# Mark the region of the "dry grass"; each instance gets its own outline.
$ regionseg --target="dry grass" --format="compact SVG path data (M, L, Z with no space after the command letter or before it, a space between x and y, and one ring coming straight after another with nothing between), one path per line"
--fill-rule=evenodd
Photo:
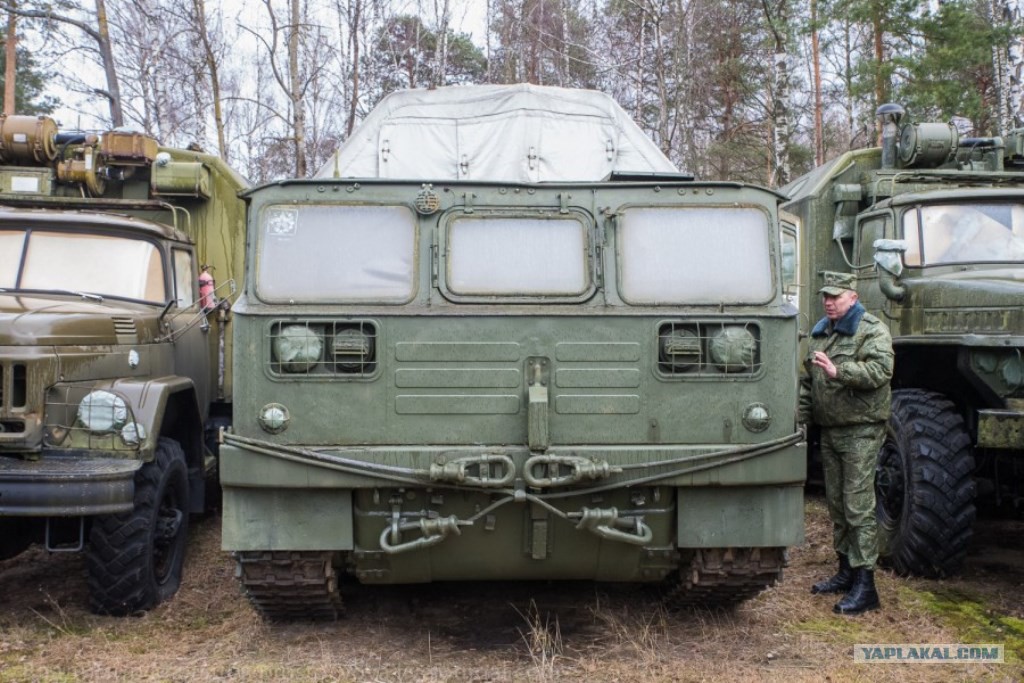
M905 579L878 572L884 609L854 619L832 615L832 599L808 594L809 584L833 569L829 529L820 500L808 501L807 543L793 550L784 582L732 612L667 612L650 592L638 587L582 584L478 584L346 589L347 616L335 624L267 625L250 608L236 586L232 561L219 550L219 519L203 520L194 526L185 583L175 599L142 617L119 619L88 614L81 557L32 552L0 565L0 682L91 683L95 681L167 682L264 681L454 681L478 683L505 681L872 681L1018 681L1024 679L1021 661L1003 665L859 665L851 661L854 643L966 643L979 632L962 620L936 611L931 593L971 595L996 618L1024 616L1024 549L1016 557L1016 570L985 562L969 565L966 578L938 583Z

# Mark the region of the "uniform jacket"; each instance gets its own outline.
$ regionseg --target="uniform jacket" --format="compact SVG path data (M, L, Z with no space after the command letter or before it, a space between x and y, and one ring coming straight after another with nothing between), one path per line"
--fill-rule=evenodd
M880 320L866 311L857 301L845 315L833 325L827 318L820 319L811 332L808 357L805 361L806 374L801 380L798 420L803 423L812 422L823 427L843 426L885 422L889 418L891 406L890 381L893 373L894 355L890 332ZM823 369L811 364L814 351L824 351L838 369L836 379L829 378Z

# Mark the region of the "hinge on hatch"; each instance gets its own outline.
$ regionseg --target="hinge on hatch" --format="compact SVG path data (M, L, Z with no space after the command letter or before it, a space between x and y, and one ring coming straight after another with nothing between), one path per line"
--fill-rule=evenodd
M527 359L528 397L528 444L531 451L545 452L550 444L549 421L549 392L548 387L550 376L549 359L541 357L532 357Z
M559 214L565 214L569 213L568 207L569 205L569 200L571 199L572 195L566 192L559 194L560 203L560 207Z

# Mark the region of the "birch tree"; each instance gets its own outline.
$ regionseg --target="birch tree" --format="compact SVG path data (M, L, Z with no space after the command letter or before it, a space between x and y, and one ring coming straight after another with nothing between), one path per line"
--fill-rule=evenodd
M94 0L90 7L73 0L63 0L55 3L30 1L21 3L6 1L0 3L0 9L15 15L75 29L85 36L91 44L86 51L94 57L105 75L106 89L91 87L80 82L78 86L88 92L104 97L108 104L110 124L115 127L123 125L124 121L120 88L111 40L105 0Z

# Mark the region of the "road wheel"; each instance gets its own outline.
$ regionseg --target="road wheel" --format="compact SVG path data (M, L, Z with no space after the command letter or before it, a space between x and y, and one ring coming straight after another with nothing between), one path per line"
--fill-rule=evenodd
M99 517L93 521L86 555L91 607L97 613L121 616L152 608L175 594L180 584L187 537L189 500L187 468L182 448L176 441L160 437L154 460L146 464L136 473L134 507L130 512Z
M958 570L966 554L976 514L974 503L975 487L971 474L974 468L970 439L963 422L953 403L939 393L911 389L893 391L892 412L885 441L879 453L876 474L877 517L879 522L879 549L884 561L901 574L936 578L950 575Z

